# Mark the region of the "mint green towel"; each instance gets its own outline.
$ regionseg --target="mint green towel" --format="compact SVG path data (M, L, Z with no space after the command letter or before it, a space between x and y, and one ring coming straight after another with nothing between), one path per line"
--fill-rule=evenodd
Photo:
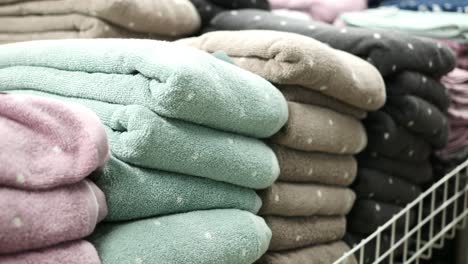
M105 168L100 172L95 173L92 177L96 184L105 194L108 207L108 214L105 221L115 221L128 220L175 213L209 209L224 209L235 208L257 213L261 205L261 201L254 190L240 187L230 184L214 181L209 179L171 173L155 170L151 170L130 166L112 156Z
M178 214L118 224L104 224L98 227L90 240L95 245L103 264L131 263L198 264L251 264L266 252L271 238L271 232L263 219L248 212L234 209L197 211L183 214Z
M279 130L287 120L287 108L286 101L280 92L272 85L262 78L196 49L173 43L150 40L122 39L75 39L71 40L47 40L0 45L0 90L17 90L22 89L37 90L65 96L82 98L124 105L135 104L145 106L162 116L183 120L222 130L233 132L255 137L269 137Z
M97 101L69 98L33 91L20 90L11 92L34 94L77 103L81 104L89 108L97 114L105 126L113 155L124 162L146 168L161 170L208 178L250 188L261 189L269 187L277 178L280 172L278 162L273 150L260 140L239 135L220 131L186 122L159 116L145 107L136 105L115 105Z

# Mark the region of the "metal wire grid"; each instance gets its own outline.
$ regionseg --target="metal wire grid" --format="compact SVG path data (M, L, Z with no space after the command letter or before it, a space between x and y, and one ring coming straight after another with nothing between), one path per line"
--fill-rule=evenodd
M342 264L355 263L356 258L358 264L399 263L409 264L414 263L419 264L421 259L430 259L434 248L439 249L443 247L446 239L454 239L457 230L465 227L468 214L468 160L467 160L445 176L383 225L336 261L333 264Z

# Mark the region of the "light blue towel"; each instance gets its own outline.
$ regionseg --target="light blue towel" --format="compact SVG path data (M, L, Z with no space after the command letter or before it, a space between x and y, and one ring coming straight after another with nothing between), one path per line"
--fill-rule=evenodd
M71 40L57 40L37 41L0 45L0 90L16 90L21 89L38 90L65 96L83 98L124 105L143 105L162 116L183 120L223 130L260 138L271 136L281 128L287 120L287 104L281 93L272 85L262 78L216 58L207 53L178 44L151 40L119 39L75 39Z

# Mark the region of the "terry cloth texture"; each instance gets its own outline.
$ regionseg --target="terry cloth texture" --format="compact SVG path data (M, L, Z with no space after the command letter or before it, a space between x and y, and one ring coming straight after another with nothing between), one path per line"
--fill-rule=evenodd
M1 187L0 192L0 233L0 254L13 253L50 246L58 243L82 238L92 233L97 223L101 221L107 214L106 201L104 195L94 183L85 180L78 183L45 191L26 191Z
M359 155L358 162L360 168L367 168L376 170L381 171L387 174L401 178L407 181L418 185L422 184L427 183L433 180L433 175L431 163L427 160L422 162L410 162L400 161L384 157L375 153L364 153Z
M325 244L309 247L287 251L279 252L269 252L262 257L257 263L260 264L301 264L305 263L322 264L328 264L332 263L340 258L344 254L350 250L350 249L343 241L339 241L328 244ZM352 256L343 262L343 264L356 264L358 263L354 256Z
M7 255L0 255L0 262L3 264L61 264L65 263L70 264L101 264L97 251L91 243L83 240L68 242L47 248L15 254Z
M349 11L357 11L362 10L367 8L367 0L304 0L269 0L271 4L272 8L278 9L281 8L296 10L308 13L312 16L314 20L323 21L328 23L332 23L341 13Z
M200 26L200 18L195 8L188 0L136 1L126 0L122 1L118 0L70 0L50 1L43 0L39 1L22 1L15 3L0 3L0 43L41 39L71 38L126 37L148 37L168 39L189 35L197 31Z
M128 263L190 263L197 264L222 263L233 264L252 263L260 257L267 250L271 237L271 232L263 219L248 212L232 209L220 210L196 211L190 213L170 215L166 216L116 224L104 224L100 226L90 239L96 247L103 264Z
M315 152L308 152L291 149L277 145L271 145L278 159L280 170L280 176L277 180L289 182L311 182L342 186L349 186L355 179L357 171L357 162L353 155L338 155Z
M419 196L422 192L421 188L406 181L379 171L370 169L364 169L359 170L357 178L352 187L358 198L369 198L380 202L393 203L399 205L405 205L409 203Z
M278 251L301 248L307 246L321 244L342 239L346 231L346 217L319 217L315 216L305 217L284 217L268 216L264 219L272 231L272 239L269 247L269 251Z
M348 115L341 114L329 109L317 106L288 102L289 108L289 118L286 125L276 134L271 139L272 142L277 144L298 150L307 151L314 151L338 154L356 154L363 150L367 143L367 138L364 126L360 121Z
M317 91L346 103L365 110L376 110L385 103L385 88L382 78L376 69L368 63L350 54L333 49L316 40L295 34L275 31L257 30L246 30L242 31L222 31L207 33L201 36L177 41L209 52L223 50L234 60L235 64L261 76L273 83L287 85L297 85Z
M0 94L0 133L3 137L0 141L0 185L21 189L32 190L46 189L78 182L86 177L98 168L103 166L109 157L109 148L105 131L98 117L91 111L77 104L65 104L59 101L35 96L6 94Z
M400 126L404 126L410 131L421 136L435 148L438 149L442 148L447 144L448 138L448 128L447 117L437 108L423 99L409 95L401 96L389 97L389 99L383 110L389 114Z
M367 152L374 153L374 155L382 155L396 160L420 162L427 160L431 153L431 147L427 142L418 136L411 133L404 127L397 124L390 115L383 111L369 112L368 118L363 122L366 129L369 142L366 149Z
M112 156L103 171L95 173L92 178L106 196L108 207L108 214L105 221L118 221L136 219L168 214L208 209L224 209L235 208L257 213L261 206L261 200L253 190L204 178L190 176L155 170L151 170L128 165Z
M275 87L262 78L216 58L211 55L201 51L172 43L149 40L123 39L96 39L74 40L59 40L39 41L2 45L0 49L0 78L1 90L38 90L68 97L74 97L124 105L142 105L163 116L195 123L218 129L256 137L269 137L280 129L287 120L287 105L285 99Z
M289 216L307 216L318 215L327 216L346 215L351 209L355 200L355 194L351 189L340 187L336 187L312 184L302 184L277 182L266 190L262 190L259 194L262 200L263 204L259 214L264 215Z
M446 112L450 104L450 99L448 95L447 90L440 82L431 78L415 72L402 72L402 73L387 77L385 81L388 95L392 97L395 96L412 95L421 98L438 107L441 112Z
M239 135L224 132L173 119L162 117L144 107L136 105L123 106L95 101L54 96L50 94L40 93L43 95L79 103L89 108L98 114L104 124L110 143L113 156L129 164L150 169L156 169L212 179L251 188L262 189L271 185L277 178L279 174L279 167L277 159L272 149L260 140Z
M442 11L453 12L457 12L461 13L463 12L468 13L468 2L465 0L446 0L442 1L438 0L385 0L381 1L380 5L385 6L397 6L399 9L425 11L431 11L438 12Z
M278 88L282 93L288 101L296 102L304 104L314 105L323 107L331 109L335 111L343 114L347 114L359 119L362 119L366 117L366 111L360 109L323 94L323 93L295 85L277 85Z
M417 38L406 34L395 32L387 32L380 30L373 30L357 28L340 28L322 23L278 16L269 12L258 10L240 10L234 13L225 12L218 14L211 22L211 30L246 30L257 29L285 31L305 35L328 44L333 48L345 51L365 59L375 66L385 76L404 71L415 71L431 76L441 76L452 70L455 64L455 58L450 49L444 45L429 40ZM260 20L253 19L260 16Z
M465 14L441 12L421 12L402 10L392 7L385 7L387 8L371 9L360 12L351 12L340 15L340 19L348 25L362 27L377 28L387 30L395 30L407 32L411 34L433 38L452 39L462 41L468 41L468 21Z

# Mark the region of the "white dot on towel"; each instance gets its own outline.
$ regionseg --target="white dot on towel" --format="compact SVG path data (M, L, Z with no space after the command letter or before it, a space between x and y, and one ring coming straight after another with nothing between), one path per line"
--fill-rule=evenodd
M416 187L414 186L411 187L412 191L416 191Z
M427 111L428 115L432 115L432 109L428 108Z
M313 142L312 138L308 138L307 141L308 144L311 144Z
M432 135L433 133L434 135L438 133L438 131L439 130L435 129L432 131Z
M161 225L161 222L156 220L154 220L153 223L154 225L159 226Z
M431 59L428 63L428 65L431 69L433 67L433 63Z
M375 209L378 213L381 209L381 208L379 204L377 204L375 205Z
M313 168L310 168L308 172L308 174L309 176L313 174L314 172Z
M368 98L367 103L367 104L371 104L373 101L373 99L372 98Z
M199 154L197 153L195 153L190 157L194 160L198 160L199 156Z
M211 11L212 9L213 8L209 5L208 4L205 8L206 11Z
M452 7L453 6L449 3L444 3L444 7L447 9L451 9Z
M106 25L105 27L104 25L104 31L109 31L110 29L110 27Z
M179 34L175 31L172 31L170 32L171 36L175 36Z
M371 57L367 57L367 59L365 59L369 62L372 62L372 58Z
M381 37L382 36L378 33L374 33L373 36L375 39L380 39Z
M369 199L370 198L374 197L375 194L373 193L369 193L368 197L369 195Z
M414 150L409 150L408 154L410 157L414 155Z
M256 4L257 1L255 0L251 0L252 5L253 4Z
M347 146L343 146L341 149L341 153L345 153L347 150L348 149Z
M414 121L409 121L407 125L408 127L412 127L414 125Z
M388 180L389 184L393 184L393 178L390 177Z
M189 101L190 101L194 98L195 94L193 93L189 93L187 96L186 100Z
M373 157L377 157L377 153L376 152L372 152L371 155Z
M320 199L321 198L323 194L322 194L321 190L317 190L317 195Z
M313 30L317 29L315 28L317 27L313 25L309 25L308 28L308 29Z
M207 232L205 232L204 236L206 237L204 238L211 239L212 239L212 237L211 233Z
M129 22L128 25L131 29L132 28L135 26L135 23L133 22Z
M231 11L230 14L234 16L238 15L238 11Z
M177 203L180 204L183 202L183 198L181 197L177 197Z
M392 65L392 71L394 71L395 72L397 68L397 66L396 65Z
M437 43L437 46L440 50L442 48L442 44L441 43Z
M16 181L21 184L25 183L25 176L22 174L20 173L16 175Z
M287 25L287 22L286 21L282 21L281 20L280 25L283 26Z
M62 149L58 146L54 146L52 149L53 152L57 154L62 152Z
M318 89L321 91L323 91L327 89L329 88L326 86L322 86Z
M229 144L233 144L234 142L234 140L230 138L229 137L228 142Z
M247 250L246 249L242 249L242 252L241 253L244 258L247 254Z
M407 45L409 49L414 50L414 46L410 43L407 44Z
M422 82L425 83L427 82L427 79L424 75L422 78Z
M135 263L138 264L142 264L143 262L141 258L137 257L136 259L135 257Z
M12 223L14 227L18 228L22 226L23 224L23 223L20 217L15 217L12 219Z
M348 179L350 175L349 172L345 172L344 174L344 178L347 179Z
M347 33L347 29L345 28L343 28L339 31L344 34Z
M280 200L280 198L278 194L275 194L274 198L275 202L279 202Z
M245 62L246 60L247 59L243 57L238 60L241 62Z
M294 240L299 241L302 239L302 238L303 237L299 235L295 237L297 238Z
M384 139L387 140L389 139L390 135L387 131L385 134L384 132Z
M329 119L328 121L330 126L331 124L331 127L334 123L332 119Z
M158 11L157 14L158 17L163 17L163 13L160 11Z
M258 21L261 20L261 16L257 15L255 17L254 15L254 20Z

